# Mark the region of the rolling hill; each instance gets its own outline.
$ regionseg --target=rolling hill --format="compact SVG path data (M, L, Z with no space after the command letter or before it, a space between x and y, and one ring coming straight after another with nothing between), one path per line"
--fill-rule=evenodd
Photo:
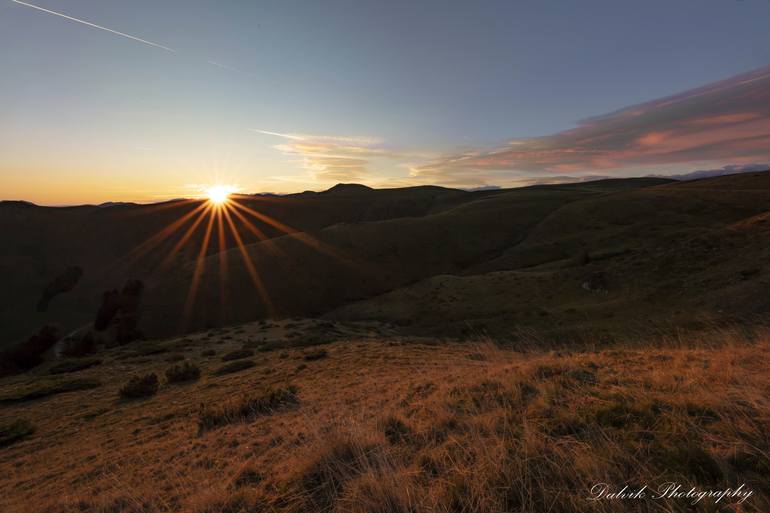
M145 286L140 309L140 328L149 338L261 319L322 316L339 320L374 319L399 326L407 332L461 336L481 332L505 337L528 327L559 333L659 329L675 324L692 324L762 318L769 309L766 272L770 257L766 219L770 214L770 173L751 173L687 182L654 178L606 180L577 184L472 192L433 187L380 190L343 184L324 192L283 196L245 196L237 201L261 215L247 217L268 240L261 241L250 230L240 229L243 249L227 231L221 242L215 235L201 260L200 282L194 301L187 301L205 230L202 222L173 260L165 260L190 225L199 202L179 201L165 204L98 207L45 208L22 203L0 203L0 218L7 240L0 255L0 274L5 283L0 304L4 343L27 337L43 324L57 321L70 330L93 321L104 291L121 287L128 278L140 278ZM43 288L70 264L83 268L83 278L72 290L53 299L47 312L34 311ZM145 252L143 242L188 215L188 220L174 234Z

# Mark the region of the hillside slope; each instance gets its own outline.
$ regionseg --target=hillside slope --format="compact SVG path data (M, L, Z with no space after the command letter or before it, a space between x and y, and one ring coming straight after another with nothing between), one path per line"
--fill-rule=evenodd
M714 491L742 484L754 493L734 511L768 512L770 403L766 391L770 385L768 334L758 333L749 341L734 333L714 331L682 341L645 340L645 347L619 344L607 350L521 353L497 348L488 341L464 344L384 334L377 325L334 325L298 320L287 323L257 323L106 351L98 363L80 371L69 363L70 373L50 375L62 361L0 382L0 457L0 510L10 513L54 512L106 513L347 512L367 513L476 511L494 513L517 511L602 512L717 511L709 499L693 507L682 500L588 502L589 489L598 482L656 488L669 481ZM119 390L133 377L152 373L161 378L157 392L142 399L120 399ZM164 372L181 360L198 367L202 375L184 382L167 382ZM324 347L302 347L317 329L338 334ZM731 511L736 500L725 500L720 511ZM287 339L282 345L272 346L275 337Z
M305 193L284 197L242 197L237 200L258 214L248 219L269 238L261 242L251 230L239 229L242 245L225 229L221 238L216 229L200 263L197 258L204 238L204 222L198 226L180 252L162 265L189 226L199 202L174 202L163 205L47 209L24 204L0 205L0 219L9 226L9 244L0 255L0 269L8 284L0 299L0 318L9 328L3 334L5 342L29 335L45 323L55 321L70 329L92 322L103 292L136 277L145 283L139 326L149 338L264 318L325 315L338 319L379 319L418 332L461 336L480 331L503 336L519 328L536 327L558 332L581 329L611 332L636 325L659 326L675 324L767 318L768 233L764 221L770 202L770 173L749 173L690 182L655 179L628 179L472 193L434 187L380 190L344 185L322 193ZM71 263L83 267L84 277L70 293L54 299L44 315L33 310L45 283ZM176 220L187 219L172 236L137 256L130 251ZM283 223L277 229L265 216Z
M93 320L104 291L121 287L128 278L152 280L154 276L166 272L160 265L177 244L193 221L195 211L203 201L178 200L154 205L121 204L107 207L89 206L56 208L36 206L25 202L0 202L0 227L3 231L4 244L0 245L0 278L4 284L0 291L0 345L29 335L45 323L57 322L70 329ZM365 190L333 189L323 193L307 193L285 196L241 196L239 202L297 230L313 232L338 223L356 223L408 216L419 216L443 210L496 192L471 193L437 187L416 187L407 189ZM70 266L79 266L83 272L82 280L66 295L52 301L47 312L37 313L35 307L46 285ZM173 261L173 267L179 267L196 258L204 236L203 226L199 226ZM259 220L252 219L253 224L268 238L284 235L279 229ZM243 244L252 244L260 240L250 230L240 230ZM227 232L221 243L225 249L233 248L237 241ZM178 228L162 241L156 236L168 226ZM206 252L213 254L220 251L220 243L216 236Z
M421 333L457 334L472 331L507 335L524 326L559 332L597 329L612 332L624 328L654 330L669 326L689 326L718 321L767 321L770 310L770 207L770 174L764 173L665 185L585 198L570 203L542 218L521 240L498 255L463 270L459 275L437 276L375 298L343 306L327 316L339 319L375 319L406 325Z

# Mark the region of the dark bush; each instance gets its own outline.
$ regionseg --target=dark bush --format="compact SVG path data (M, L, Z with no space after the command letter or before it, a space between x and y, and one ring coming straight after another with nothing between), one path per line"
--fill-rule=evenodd
M165 373L168 383L178 383L198 380L201 375L200 369L196 366L188 362L185 362L180 365L175 365L167 369Z
M226 364L219 368L214 374L217 375L223 375L236 372L250 368L255 366L254 362L250 360L237 360Z
M102 359L90 358L89 359L71 360L63 361L53 366L49 370L49 374L58 374L75 372L96 366L102 363Z
M223 362L235 360L242 359L250 357L254 355L254 351L249 349L239 349L241 350L236 350L228 353L223 356L222 359Z
M208 349L201 352L201 356L214 356L216 353L216 351L212 349Z
M148 342L143 342L139 344L135 347L136 355L139 356L147 356L159 354L167 352L169 348L157 342L150 341Z
M10 445L27 437L33 433L35 428L28 420L20 419L8 424L0 426L0 447L5 447Z
M28 370L42 363L44 359L44 353L50 349L61 337L61 333L58 327L51 325L46 325L36 334L31 337L26 341L0 354L0 360L4 361L6 369L6 373Z
M56 296L62 293L72 290L84 273L79 266L70 266L48 283L43 291L42 295L37 304L37 312L46 312L49 302Z
M304 354L303 358L307 361L311 361L318 360L328 357L328 352L324 349L320 349L318 350L309 352Z
M79 357L95 353L97 350L97 346L95 338L92 332L89 331L79 338L74 338L66 339L62 345L61 353L63 356L74 357Z
M141 333L137 330L138 318L138 307L144 287L142 280L128 279L120 293L115 289L104 292L101 304L96 315L94 326L97 331L105 331L110 325L114 325L116 341L121 345L141 338Z
M152 373L141 377L137 376L132 377L127 384L122 387L119 392L120 396L125 399L133 399L149 397L157 393L159 382L156 374Z

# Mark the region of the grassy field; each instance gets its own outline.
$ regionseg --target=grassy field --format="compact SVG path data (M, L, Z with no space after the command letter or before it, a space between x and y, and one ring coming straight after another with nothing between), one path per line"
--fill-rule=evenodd
M0 510L7 512L294 512L525 512L770 511L770 335L763 332L746 335L734 330L712 330L706 335L617 343L602 349L511 350L486 339L465 343L385 334L374 325L349 331L335 342L318 346L312 335L314 320L263 325L257 323L146 344L141 351L129 346L100 353L100 362L69 373L48 374L47 366L0 382L0 440L9 441L0 451ZM687 499L589 501L590 488L598 483L656 487L668 482L714 490L744 484L754 494L739 506L704 499L692 507ZM159 387L136 399L121 398L120 391L131 378L155 373ZM53 390L66 381L82 380L99 386L35 397L34 389ZM200 377L179 367L166 378L165 371L183 361L200 369ZM245 361L253 364L222 374L222 366ZM275 342L260 336L268 328L276 332Z

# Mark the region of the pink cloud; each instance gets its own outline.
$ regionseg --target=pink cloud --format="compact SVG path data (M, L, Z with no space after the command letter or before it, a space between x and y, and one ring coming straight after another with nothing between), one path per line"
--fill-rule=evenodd
M479 184L561 173L582 173L596 171L622 173L625 169L649 166L700 164L707 162L722 165L733 162L753 162L770 159L770 66L681 93L585 120L575 128L549 136L513 141L501 147L445 156L411 167L411 176L417 180L471 186Z

